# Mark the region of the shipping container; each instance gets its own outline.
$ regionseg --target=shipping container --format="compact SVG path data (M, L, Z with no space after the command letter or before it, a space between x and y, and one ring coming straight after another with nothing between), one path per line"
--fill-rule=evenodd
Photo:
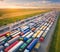
M11 36L19 32L20 31L15 31L10 34Z
M10 32L6 32L2 34L0 34L0 37L8 35L10 35Z
M35 38L39 35L40 31L39 29L35 34L34 33L32 37Z
M14 52L18 51L19 47L23 44L23 41L19 41L16 45L11 48L8 52Z
M29 38L24 37L24 41L25 43L28 39Z
M26 34L22 35L22 37L26 37L27 35L31 33L31 31L27 32Z
M34 33L32 32L26 36L26 38L30 38Z
M20 35L21 32L19 32L11 36L14 37L18 35Z
M0 45L4 45L5 43L5 41L1 41L3 42L0 42Z
M31 43L31 42L33 39L34 38L29 38L26 42L27 44Z
M37 26L37 24L33 22L28 23L30 24L26 24L31 28L33 28Z
M39 29L42 30L45 26L44 25Z
M40 42L38 42L35 46L33 50L34 52L38 52L40 47Z
M38 38L40 38L42 35L44 31L41 31L37 37Z
M0 37L0 42L3 42L1 41L8 39L4 36L2 37Z
M40 41L43 42L48 32L47 29L40 38Z
M20 41L15 41L15 42L11 44L11 45L4 49L5 52L9 52L7 51L9 50L19 42Z
M15 41L19 39L20 36L16 36L18 37L13 38L4 44L4 46L8 46L15 42Z
M19 49L18 52L23 52L25 48L26 48L28 44L24 43L23 43Z
M34 26L31 30L34 32L36 28Z
M28 26L22 26L20 27L22 32L27 30L31 28Z
M47 26L46 25L43 29L43 31L46 30Z
M37 38L35 39L27 46L27 50L31 51L37 43L38 39Z
M27 29L22 32L25 34L31 30L29 29Z
M21 37L18 39L23 41L24 39L25 38Z
M2 45L0 45L0 50L4 50L4 46Z

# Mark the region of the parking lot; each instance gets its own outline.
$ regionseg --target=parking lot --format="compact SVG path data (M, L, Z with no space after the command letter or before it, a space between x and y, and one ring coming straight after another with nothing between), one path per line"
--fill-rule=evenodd
M31 18L26 19L21 22L15 24L18 24L16 25L13 24L10 28L10 26L7 26L7 28L6 33L4 30L4 33L0 34L0 52L47 52L49 47L50 42L52 38L52 35L54 31L58 17L58 12L56 11L53 11L46 13L42 15L38 15ZM3 31L1 30L0 29L1 32L0 33ZM5 28L0 28L3 29Z

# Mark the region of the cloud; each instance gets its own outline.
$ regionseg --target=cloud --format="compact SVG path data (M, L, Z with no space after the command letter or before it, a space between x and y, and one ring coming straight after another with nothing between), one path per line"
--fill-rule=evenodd
M21 8L25 7L23 8L28 7L34 7L43 8L47 8L47 7L51 8L56 7L56 8L60 7L60 3L58 2L53 2L49 0L36 0L38 1L34 0L36 1L25 2L21 2L22 1L20 0L20 2L19 2L15 2L19 0L14 0L16 1L12 0L2 0L4 1L0 1L0 8L20 8L21 6ZM22 0L23 1L25 0ZM29 0L26 0L27 1ZM10 1L10 2L9 3L9 1Z

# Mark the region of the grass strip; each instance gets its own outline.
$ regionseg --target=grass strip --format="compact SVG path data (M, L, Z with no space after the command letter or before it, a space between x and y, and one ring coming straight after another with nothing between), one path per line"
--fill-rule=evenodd
M59 47L60 43L60 14L58 18L58 19L55 30L54 31L54 32L51 43L49 50L49 52L56 52L60 52L60 46ZM58 50L59 50L59 51L58 51Z

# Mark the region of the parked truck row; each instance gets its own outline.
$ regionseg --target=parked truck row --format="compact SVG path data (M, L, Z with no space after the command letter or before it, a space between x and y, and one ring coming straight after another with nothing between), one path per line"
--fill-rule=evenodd
M34 52L37 52L40 47L40 42L43 42L44 41L46 36L50 34L47 34L52 26L53 26L55 21L56 21L57 16L57 12L53 11L51 12L49 12L43 15L44 16L39 15L37 16L32 19L29 18L29 20L27 20L26 24L24 21L23 24L18 24L21 25L17 27L12 29L11 31L6 32L2 34L0 34L0 52L33 52L34 49Z

